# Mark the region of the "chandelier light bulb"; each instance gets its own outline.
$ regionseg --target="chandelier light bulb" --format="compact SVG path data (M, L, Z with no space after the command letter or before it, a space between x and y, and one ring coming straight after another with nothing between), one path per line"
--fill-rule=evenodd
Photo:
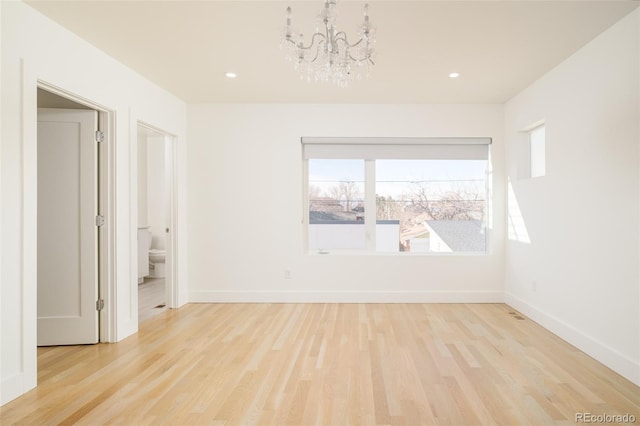
M357 32L359 38L355 42L351 43L348 38L347 33L338 29L336 25L337 19L337 9L336 0L325 0L324 7L318 16L318 26L306 45L303 33L293 36L291 7L286 8L286 24L281 44L287 51L287 58L295 62L295 67L301 74L301 78L310 81L330 81L339 86L344 87L354 80L358 80L369 76L372 68L375 64L373 58L375 40L369 18L369 4L364 5L364 19Z

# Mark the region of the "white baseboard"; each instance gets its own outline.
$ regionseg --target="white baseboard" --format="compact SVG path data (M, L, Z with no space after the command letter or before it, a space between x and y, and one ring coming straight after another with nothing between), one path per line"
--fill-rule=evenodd
M640 387L640 362L632 359L619 352L613 348L586 334L575 327L561 320L556 317L533 306L514 295L509 293L504 293L505 303L516 309L543 327L587 354Z
M289 292L285 291L257 292L194 291L189 293L189 302L194 303L504 303L504 296L502 292L374 292Z
M13 400L27 392L31 389L25 389L24 386L25 382L25 378L23 373L18 373L3 379L0 385L0 406L5 404Z

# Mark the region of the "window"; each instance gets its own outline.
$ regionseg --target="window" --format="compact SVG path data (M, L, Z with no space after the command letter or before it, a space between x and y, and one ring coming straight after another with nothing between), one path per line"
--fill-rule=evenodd
M487 252L486 222L487 210L487 169L490 138L303 138L303 146L306 175L306 246L309 252L333 252L343 250L393 253L398 252L420 253L467 252Z
M545 126L542 124L528 131L529 138L530 177L540 177L545 176L546 171L545 160Z
M309 248L356 249L365 249L364 204L364 161L351 159L334 159L330 160L316 159L309 159L308 164L309 223L315 225L309 227L308 237L309 241Z

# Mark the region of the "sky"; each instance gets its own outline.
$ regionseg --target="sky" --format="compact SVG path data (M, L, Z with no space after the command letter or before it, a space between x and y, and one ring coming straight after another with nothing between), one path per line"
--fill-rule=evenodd
M484 191L484 183L487 161L483 160L376 160L376 194L380 195L396 197L407 191L413 185L409 182L425 181L435 193L446 191L458 187L472 187ZM328 188L337 184L341 181L351 181L359 183L361 192L364 193L364 160L338 159L309 159L309 184L320 187L325 193Z

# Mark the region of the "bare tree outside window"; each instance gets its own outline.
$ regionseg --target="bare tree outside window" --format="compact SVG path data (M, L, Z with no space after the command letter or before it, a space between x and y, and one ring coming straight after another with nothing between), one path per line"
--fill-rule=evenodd
M345 211L351 211L353 207L359 203L362 198L362 194L357 185L356 182L350 181L341 181L335 189L334 193L339 200L343 203Z
M414 209L427 213L430 219L435 220L478 220L482 219L484 211L484 198L478 189L469 184L451 183L450 188L435 193L427 184L420 182L413 182L411 185L411 192L403 196L405 199Z

